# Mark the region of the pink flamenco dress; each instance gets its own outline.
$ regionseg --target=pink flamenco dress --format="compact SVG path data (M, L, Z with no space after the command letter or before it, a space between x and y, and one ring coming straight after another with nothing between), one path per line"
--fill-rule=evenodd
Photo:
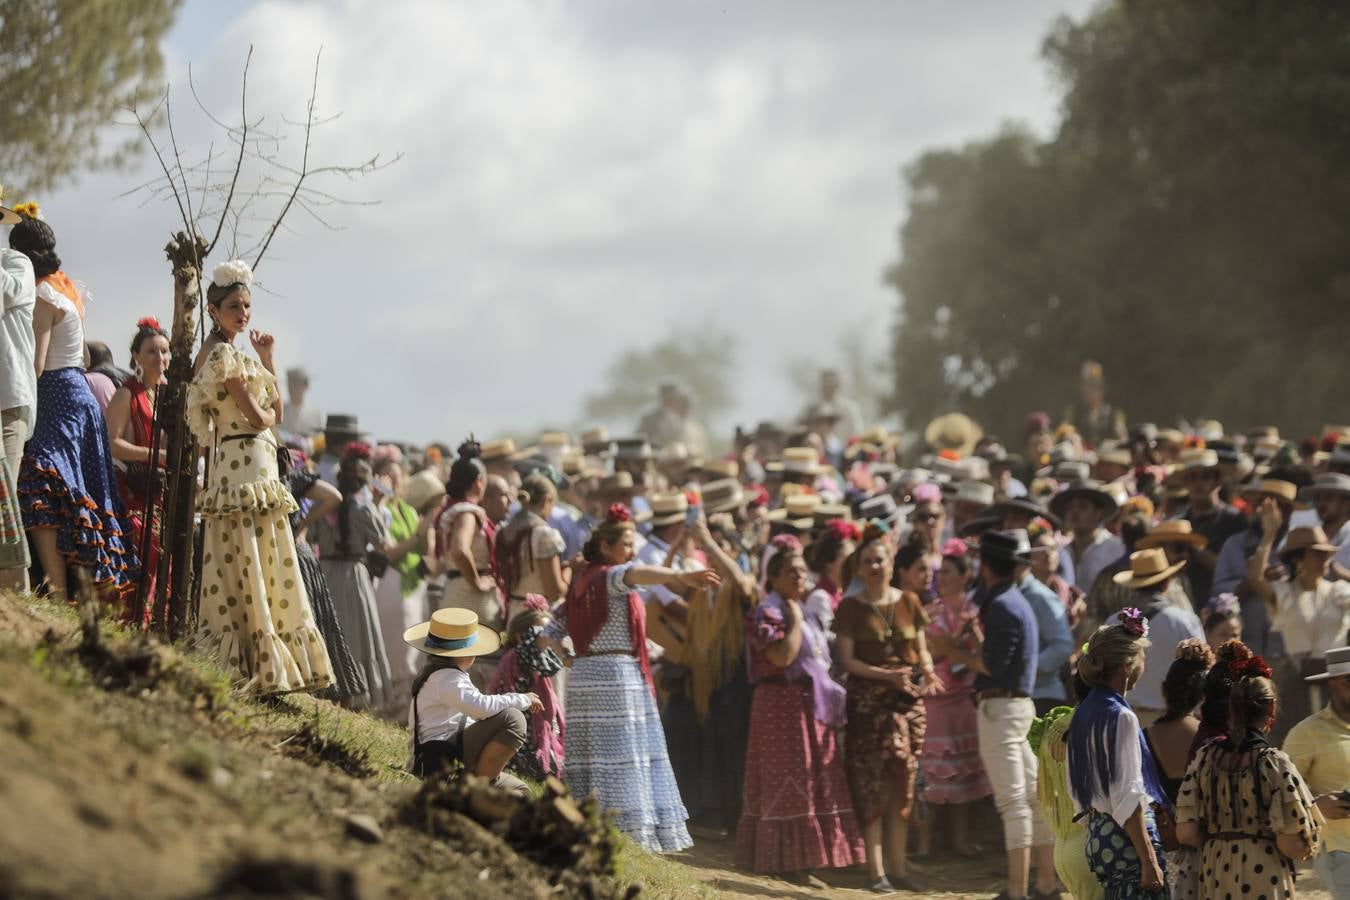
M951 659L939 658L935 663L935 673L941 685L940 693L926 697L927 727L920 762L924 801L929 804L960 804L988 797L992 792L979 752L976 709L971 696L973 672L953 673ZM949 634L962 640L969 649L974 649L974 640L965 629L978 617L978 608L968 599L959 610L952 611L945 602L939 600L927 605L931 622L927 628L928 635Z
M737 867L760 872L786 872L851 866L866 860L844 768L842 731L846 701L845 689L829 676L830 657L826 637L811 614L802 616L803 639L797 658L786 668L774 665L765 655L766 648L785 637L784 600L772 592L747 617L749 665L753 688L741 816L737 832L735 857Z

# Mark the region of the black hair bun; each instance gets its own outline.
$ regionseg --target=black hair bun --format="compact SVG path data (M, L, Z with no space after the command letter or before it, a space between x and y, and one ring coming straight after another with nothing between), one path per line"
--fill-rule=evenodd
M26 216L11 229L9 240L11 248L22 253L29 258L34 268L34 277L40 278L58 271L62 263L56 252L56 240L53 229L44 221Z
M466 460L477 459L482 456L482 447L480 443L475 440L471 436L459 446L457 450L457 455L460 460Z

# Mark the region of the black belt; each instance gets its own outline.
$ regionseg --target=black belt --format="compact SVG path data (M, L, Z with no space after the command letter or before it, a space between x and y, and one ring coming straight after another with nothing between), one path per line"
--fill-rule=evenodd
M256 440L267 444L278 450L280 446L274 441L262 437L260 432L259 434L239 434L227 435L220 438L220 442L235 441L241 441Z
M977 704L986 700L999 699L1030 699L1030 695L1024 692L1007 689L988 689L974 694Z

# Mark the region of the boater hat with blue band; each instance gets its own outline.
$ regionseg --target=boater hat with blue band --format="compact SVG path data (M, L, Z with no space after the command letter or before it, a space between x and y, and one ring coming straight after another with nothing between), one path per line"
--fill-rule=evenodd
M444 657L474 657L492 654L501 647L501 637L496 631L479 623L477 614L471 610L459 608L448 608L435 611L430 620L408 629L403 636L404 642L415 649L426 654Z

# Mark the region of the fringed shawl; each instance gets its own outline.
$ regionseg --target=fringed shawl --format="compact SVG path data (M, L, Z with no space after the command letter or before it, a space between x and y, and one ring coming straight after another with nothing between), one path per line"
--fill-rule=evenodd
M1074 712L1067 736L1069 785L1073 797L1081 809L1092 807L1095 794L1110 795L1110 787L1118 778L1116 754L1117 728L1122 713L1130 708L1124 698L1109 688L1096 686ZM1140 727L1139 738L1143 785L1152 802L1165 806L1170 805L1156 766Z
M727 578L710 600L705 594L689 604L688 630L690 651L688 663L690 671L692 701L699 721L704 722L709 714L711 696L734 672L743 655L745 640L744 616L752 600L741 589L737 579Z
M578 653L585 654L607 620L609 613L609 565L593 564L573 579L562 609L569 634ZM655 696L655 691L647 649L646 609L636 591L630 591L626 597L628 625L632 642L632 653L637 660L644 677Z

